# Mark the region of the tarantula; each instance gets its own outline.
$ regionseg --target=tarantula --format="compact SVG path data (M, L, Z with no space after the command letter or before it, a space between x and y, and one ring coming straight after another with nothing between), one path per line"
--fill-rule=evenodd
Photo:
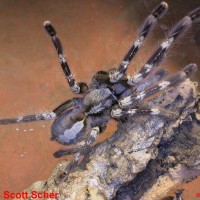
M70 154L75 154L74 158L64 171L55 180L56 184L66 180L70 172L81 163L85 155L90 152L91 148L95 141L98 134L104 131L109 120L113 119L124 122L129 118L138 115L161 115L169 118L173 118L174 113L163 108L150 108L142 101L147 98L165 89L181 82L188 78L196 69L196 64L189 64L181 71L166 78L168 72L164 69L157 69L160 64L166 55L167 51L173 44L175 40L179 37L191 26L192 22L197 21L200 17L200 7L192 11L175 25L168 33L167 37L136 75L131 76L126 73L129 65L131 61L136 54L146 38L152 31L159 18L166 14L168 7L167 3L161 2L151 13L144 22L138 34L138 37L124 57L118 68L113 68L106 71L99 71L93 75L92 79L89 85L83 82L76 82L71 72L70 68L64 55L62 46L60 41L56 34L56 31L49 20L44 23L44 27L51 38L57 52L59 61L72 92L76 94L81 94L81 96L73 98L64 102L49 113L45 113L14 118L4 119L0 119L0 124L6 124L55 119L52 125L51 130L52 135L51 139L65 145L75 144L75 147L68 149L61 149L54 153L55 158ZM142 103L142 109L140 106Z

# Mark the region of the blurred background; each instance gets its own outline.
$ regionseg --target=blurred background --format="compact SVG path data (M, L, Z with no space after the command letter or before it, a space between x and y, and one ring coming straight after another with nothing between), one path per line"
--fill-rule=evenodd
M29 114L35 114L50 111L58 105L73 96L70 91L58 62L56 53L49 37L43 29L43 22L49 19L57 29L58 36L63 44L66 56L76 79L87 82L97 70L106 69L113 66L117 66L136 37L140 26L150 12L161 1L157 0L94 0L78 1L30 0L0 0L0 106L0 118L16 117ZM24 189L35 181L46 179L50 174L55 165L59 160L54 158L52 154L63 146L50 141L50 127L52 122L38 122L23 124L0 126L0 195L6 190L18 192ZM166 35L167 31L179 20L190 11L200 5L200 0L168 0L169 10L165 17L160 20L154 32L137 55L131 65L129 73L135 73L145 62ZM167 59L162 65L172 73L179 70L189 63L197 63L200 67L200 23L196 23L169 51ZM195 199L196 193L200 191L199 185L200 179L196 180L179 188L185 188L184 195L185 199ZM109 127L103 135L101 140L112 133L116 127L115 123L111 123ZM200 69L192 79L196 81L200 80Z

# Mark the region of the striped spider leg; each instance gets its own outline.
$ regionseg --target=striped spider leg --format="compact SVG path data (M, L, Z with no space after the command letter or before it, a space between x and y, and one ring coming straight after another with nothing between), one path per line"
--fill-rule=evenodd
M81 105L81 98L74 98L69 100L68 100L63 103L57 107L53 110L47 113L44 113L32 115L28 115L15 118L0 119L0 125L4 125L14 123L20 123L29 122L45 120L51 120L55 118L61 114L66 110L72 107L79 106Z
M75 81L72 74L68 64L63 54L63 49L61 43L59 39L56 35L56 31L49 21L45 21L44 24L45 29L50 36L55 47L58 55L61 66L66 77L68 81L68 83L73 93L84 93L88 88L87 84L80 82L80 83ZM80 99L78 98L74 98L66 101L52 111L47 113L43 113L34 115L29 115L16 118L0 119L0 124L20 123L24 122L28 122L44 120L50 120L55 118L59 115L65 110L73 106L80 106Z
M44 23L44 27L51 38L52 41L54 46L55 46L58 56L60 64L62 68L67 80L72 92L76 94L76 93L79 94L83 93L88 90L88 87L86 83L80 82L76 82L72 74L66 59L63 53L63 50L62 45L59 39L56 35L56 31L54 27L52 25L50 21L45 21Z
M183 81L187 78L190 77L193 72L195 72L197 67L196 64L190 64L185 67L182 71L178 73L173 75L166 80L161 81L156 85L148 88L149 84L149 80L151 80L153 76L148 78L148 75L154 71L156 67L158 67L164 58L166 54L168 49L172 46L173 42L180 36L191 26L192 22L199 20L200 14L200 7L192 11L180 21L175 25L173 29L169 31L167 38L154 53L147 62L142 68L134 77L128 76L128 84L134 86L136 89L136 91L129 95L121 98L118 102L120 108L116 108L111 111L112 118L119 118L125 115L145 114L158 115L163 115L168 116L168 111L166 110L163 112L157 108L147 109L141 109L132 108L141 102L140 101L165 89L165 88L174 86L174 85ZM146 84L145 81L145 77L147 77ZM156 83L156 79L155 79L154 83Z
M107 71L101 71L97 72L97 77L95 77L101 80L99 81L104 81L106 80L107 82L114 83L118 82L122 79L126 72L130 63L147 37L148 36L149 36L152 31L157 23L159 18L163 17L167 12L168 8L168 4L165 2L161 2L158 6L154 8L150 15L146 18L141 27L136 40L134 42L131 47L125 55L120 64L118 68L114 68L110 69L106 72Z
M160 82L156 85L151 87L147 87L146 89L141 91L137 91L130 95L122 98L118 101L119 105L119 107L113 108L111 112L111 116L116 119L124 118L124 116L143 115L158 115L173 119L177 117L177 113L167 110L163 108L152 108L150 109L147 105L146 108L139 109L141 108L134 108L134 106L140 105L142 101L151 96L169 87L175 86L177 84L182 82L192 75L197 69L197 65L195 64L189 64L181 71L177 73L172 75L167 79Z
M199 7L192 11L175 25L169 32L166 39L162 42L160 46L149 59L147 62L136 75L132 77L128 75L127 77L128 79L127 83L130 85L135 86L136 86L157 67L159 66L162 61L165 57L168 49L172 46L175 41L178 38L187 30L191 27L192 23L193 22L198 21L200 17L199 18L200 12L200 7Z

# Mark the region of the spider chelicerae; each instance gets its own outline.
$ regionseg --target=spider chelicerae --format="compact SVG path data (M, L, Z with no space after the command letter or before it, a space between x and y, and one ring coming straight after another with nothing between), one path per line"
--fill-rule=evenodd
M96 139L97 135L104 131L109 120L114 119L117 121L123 122L136 115L160 115L170 119L177 116L174 113L163 108L149 108L143 100L167 88L184 81L196 71L196 64L190 64L183 68L183 70L166 78L167 74L167 70L158 68L166 55L168 49L173 45L174 41L178 38L191 26L192 22L199 20L200 16L200 6L192 11L176 24L168 33L166 38L154 53L136 75L131 76L126 73L129 65L131 61L136 54L146 38L151 33L159 18L165 15L168 9L167 2L161 2L151 13L146 19L143 24L134 43L124 57L118 68L113 68L106 71L98 71L92 78L90 84L82 82L77 82L72 75L70 68L64 55L62 46L60 41L56 34L56 31L49 20L44 23L44 27L49 35L56 49L58 55L59 61L72 92L82 96L76 97L66 101L50 112L46 113L25 116L16 118L0 119L0 124L18 123L43 120L50 120L55 118L51 128L52 135L51 140L54 140L64 145L69 145L74 144L75 146L71 148L58 150L53 156L60 157L64 155L75 154L74 158L60 175L55 180L56 184L66 180L70 172L81 163L85 155L89 153Z

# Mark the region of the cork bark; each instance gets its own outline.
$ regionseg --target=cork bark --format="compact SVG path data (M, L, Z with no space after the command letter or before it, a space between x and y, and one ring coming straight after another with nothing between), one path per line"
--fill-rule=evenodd
M151 200L161 199L171 188L197 177L200 173L200 102L196 84L188 79L186 81L166 91L159 96L147 102L149 107L167 109L169 113L170 117L160 116L135 116L131 118L125 123L118 123L117 131L110 138L103 142L94 146L86 157L83 162L69 177L67 181L55 187L54 181L55 177L67 166L68 162L64 161L60 162L55 168L48 180L40 181L33 183L26 191L38 191L59 192L59 199L62 200L101 200L105 199L120 200Z

